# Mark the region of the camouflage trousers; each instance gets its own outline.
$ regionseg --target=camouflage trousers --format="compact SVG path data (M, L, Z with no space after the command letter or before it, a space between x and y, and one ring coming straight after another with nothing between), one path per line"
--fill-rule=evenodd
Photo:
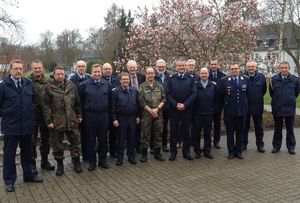
M152 135L153 143L153 147L156 149L161 148L162 141L163 121L162 113L160 111L157 118L153 118L148 112L143 111L142 113L141 124L141 133L142 131L140 142L140 146L141 150L146 149L149 147L150 138Z
M43 155L48 155L50 150L49 137L49 131L45 123L41 123L36 121L32 138L32 159L36 159L37 157L37 151L36 149L38 141L38 135L40 135L40 148L39 146L40 154Z
M75 129L71 131L66 131L50 130L50 143L52 148L54 159L59 160L64 158L64 148L63 141L66 135L68 142L69 140L69 144L71 156L72 158L79 157L80 155L80 147L79 130L77 129Z

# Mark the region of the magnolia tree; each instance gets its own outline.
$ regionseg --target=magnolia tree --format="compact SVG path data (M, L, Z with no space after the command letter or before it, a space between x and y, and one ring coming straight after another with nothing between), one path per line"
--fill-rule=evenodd
M130 30L125 49L127 58L120 58L115 63L116 66L122 68L128 59L136 59L140 66L153 65L157 59L162 58L170 62L176 57L181 56L195 59L200 66L206 65L210 59L215 58L221 61L225 64L235 61L244 63L256 45L256 27L258 24L259 18L257 14L257 2L254 0L243 0L229 3L217 0L206 1L196 0L161 0L159 6L149 9L146 7L137 11L135 21Z

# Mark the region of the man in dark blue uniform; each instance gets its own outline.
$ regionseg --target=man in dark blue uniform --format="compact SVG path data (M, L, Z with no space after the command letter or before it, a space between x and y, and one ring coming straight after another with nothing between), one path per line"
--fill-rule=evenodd
M24 182L42 182L43 180L37 175L33 173L31 162L32 150L32 135L34 128L34 114L32 106L34 91L34 87L30 81L26 78L22 77L23 73L23 65L21 60L16 59L10 62L10 74L0 85L0 115L2 119L1 126L2 133L4 134L3 177L5 184L5 188L7 192L12 192L15 190L14 185L17 177L16 170L16 164L15 162L17 145L19 145L21 150L21 162L23 173L23 178Z
M145 75L142 74L138 72L138 66L135 60L129 60L126 65L128 73L129 73L130 85L132 87L138 90L139 90L139 85L140 85L145 82ZM141 129L140 124L137 124L136 130L136 134L135 149L138 154L140 151L140 147Z
M194 105L195 113L195 120L198 122L195 122L195 138L194 143L195 159L199 159L202 152L200 145L201 132L203 128L204 145L203 150L204 156L210 159L214 159L211 153L211 139L212 117L216 107L216 83L212 81L208 80L209 72L207 68L202 68L200 71L200 80L196 81L197 95Z
M107 147L107 137L109 121L109 103L110 91L109 84L101 78L101 68L100 64L93 64L92 67L92 78L89 79L80 84L79 89L80 96L83 107L83 119L85 127L85 134L87 138L87 153L89 165L88 170L91 171L96 168L96 152L95 148L96 142L96 137L98 142L98 165L105 169L110 168L106 161Z
M219 108L224 107L224 121L226 128L227 137L228 159L233 159L235 155L238 159L244 159L242 154L243 142L243 138L244 134L246 117L248 112L248 94L249 80L248 76L240 76L240 69L238 64L230 64L230 75L223 78L219 81L218 89L217 91L218 103Z
M112 67L109 63L105 63L102 67L102 72L103 76L102 77L108 84L111 90L119 86L120 84L119 78L115 75L113 75L113 72ZM116 146L117 137L116 139L117 128L113 126L112 121L110 116L109 127L109 147L110 157L116 157ZM111 109L110 110L111 112Z
M213 126L214 132L214 142L213 140L214 146L215 148L219 149L221 148L219 142L220 142L221 134L220 136L221 122L221 117L222 111L219 110L221 109L216 108L216 110L213 116L214 128ZM218 85L218 81L222 78L226 76L223 72L219 70L220 66L218 62L219 61L214 59L210 61L210 67L209 80L217 83Z
M76 62L76 74L73 75L70 79L76 86L78 88L81 82L82 83L84 81L89 79L91 75L87 74L86 73L86 62L82 60L80 60ZM80 130L81 152L83 161L84 160L87 160L87 140L85 134L84 124L80 124L79 126Z
M168 143L168 132L169 114L169 107L166 103L163 109L163 124L162 143L162 151L167 152L169 152ZM166 63L163 59L159 59L156 63L156 71L155 80L157 81L164 86L164 89L167 82L170 75L166 70Z
M171 155L169 159L170 161L174 161L176 159L177 153L176 145L178 140L179 133L182 133L183 143L182 153L184 158L188 160L193 160L190 154L190 138L189 133L190 125L192 110L192 105L196 96L196 88L193 77L186 73L186 62L183 58L179 58L176 62L176 67L177 73L171 76L170 77L166 85L166 89L167 101L170 107L170 128L171 132L170 137L170 145Z
M199 73L196 69L196 61L194 59L190 59L188 60L187 61L187 72L188 74L193 76L195 82L200 80ZM196 114L194 113L192 113L191 124L190 132L191 134L191 144L193 145L195 143L196 139L196 135L195 128L197 120L196 119ZM192 112L194 112L194 107L192 107Z
M255 129L256 143L257 149L260 153L264 153L265 152L263 139L264 135L263 126L262 127L263 118L262 116L264 108L264 96L266 92L267 89L266 84L266 80L265 76L257 71L257 63L253 61L247 62L246 69L247 70L244 75L248 76L250 79L250 83L248 89L248 103L249 109L248 114L246 120L246 127L243 139L243 150L247 150L248 139L248 135L250 126L250 122L251 116L252 116L254 123Z
M282 144L282 137L283 119L285 122L287 134L286 137L286 146L290 154L295 155L295 148L296 142L294 132L294 120L296 108L296 99L299 93L300 89L299 81L297 77L289 73L290 67L288 62L281 62L279 66L280 68L280 73L272 77L270 82L269 91L270 95L272 98L271 107L272 105L272 112L275 124L274 135L272 144L273 148L272 153L276 153L279 152Z
M133 164L137 164L135 157L135 150L134 150L136 143L136 126L140 121L140 117L138 97L138 92L136 88L129 86L130 81L128 73L122 73L120 77L120 81L121 85L112 91L112 113L113 125L118 128L117 145L117 160L116 165L121 166L123 162L125 146L127 146L126 150L129 163Z

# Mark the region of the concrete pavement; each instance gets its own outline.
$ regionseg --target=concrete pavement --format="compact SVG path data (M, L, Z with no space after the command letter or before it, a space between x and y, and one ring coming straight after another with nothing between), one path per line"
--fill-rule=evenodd
M296 148L296 155L289 155L284 144L279 154L271 154L272 131L265 132L265 144L266 152L262 154L256 151L254 133L249 134L249 143L244 160L227 160L226 137L222 135L221 142L222 149L213 149L215 160L210 160L203 157L199 160L189 161L183 159L181 155L173 162L168 161L162 162L157 161L150 157L149 163L139 163L131 166L127 161L120 167L115 166L115 160L108 158L111 168L107 170L98 168L92 172L87 171L87 165L83 164L84 172L77 175L72 168L70 156L65 159L66 172L62 177L56 177L55 172L39 171L44 180L43 184L23 183L20 166L18 164L18 179L16 183L16 192L6 194L1 177L0 182L0 202L122 202L223 202L300 202L300 147ZM296 129L296 139L299 139L300 129ZM170 154L164 154L166 158ZM51 162L56 163L52 158ZM0 172L2 175L2 167Z

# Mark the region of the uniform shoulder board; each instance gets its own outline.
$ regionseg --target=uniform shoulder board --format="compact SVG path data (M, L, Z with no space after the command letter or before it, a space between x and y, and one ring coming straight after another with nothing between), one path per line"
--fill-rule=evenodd
M111 90L113 91L117 91L117 87L116 87Z
M188 75L193 78L194 76L195 75L189 74Z
M243 75L240 77L251 78L247 75Z
M177 74L170 74L169 77L171 78Z
M4 80L0 80L0 85L3 81Z
M216 85L217 83L213 81L212 82L211 80L212 84Z

